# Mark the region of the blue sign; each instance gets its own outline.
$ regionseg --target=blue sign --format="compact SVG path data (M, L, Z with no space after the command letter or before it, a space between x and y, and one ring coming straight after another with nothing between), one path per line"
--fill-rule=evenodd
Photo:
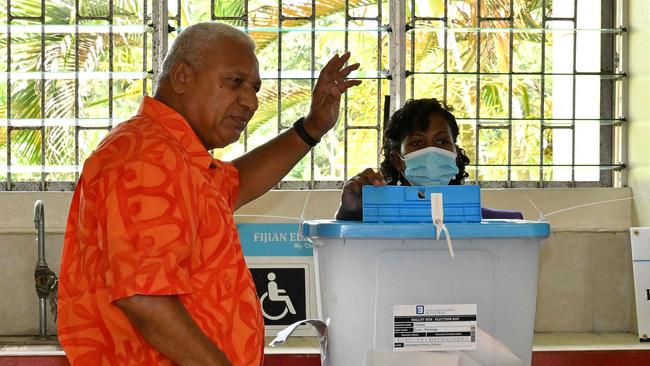
M312 246L310 242L304 239L301 232L299 232L299 224L264 224L250 223L250 224L237 224L244 255L247 256L312 256Z

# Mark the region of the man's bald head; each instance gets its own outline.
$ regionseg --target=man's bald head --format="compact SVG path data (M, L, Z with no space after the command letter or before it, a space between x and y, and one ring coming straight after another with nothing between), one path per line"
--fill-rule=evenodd
M249 45L253 52L256 47L254 40L247 34L227 24L219 23L204 22L195 24L188 27L181 32L175 40L171 48L168 52L164 60L161 72L158 85L168 77L174 64L180 62L184 62L197 70L203 70L210 60L210 56L218 52L228 52L228 50L220 50L222 40L228 38Z

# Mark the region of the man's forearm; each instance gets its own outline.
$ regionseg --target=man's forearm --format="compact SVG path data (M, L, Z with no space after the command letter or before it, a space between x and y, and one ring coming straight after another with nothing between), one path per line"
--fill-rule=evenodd
M175 296L155 296L135 295L114 302L124 313L147 341L161 353L179 365L212 365L227 366L232 365L226 357L206 336L190 316L181 301Z

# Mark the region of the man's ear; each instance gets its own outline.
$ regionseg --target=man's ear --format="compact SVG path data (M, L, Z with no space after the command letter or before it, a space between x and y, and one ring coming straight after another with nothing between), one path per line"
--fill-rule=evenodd
M390 152L390 154L389 158L391 163L398 171L403 172L404 172L405 168L405 164L402 158L399 154L398 152L394 150Z
M194 71L187 63L183 62L178 62L173 65L170 74L169 80L173 90L177 94L181 95L186 92L193 81L194 77Z

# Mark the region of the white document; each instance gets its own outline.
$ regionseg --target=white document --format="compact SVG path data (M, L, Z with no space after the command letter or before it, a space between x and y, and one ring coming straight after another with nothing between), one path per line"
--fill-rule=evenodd
M445 351L468 350L477 350L477 344L476 340L477 304L441 304L437 305L395 305L393 309L394 316L393 329L393 351L400 352Z

